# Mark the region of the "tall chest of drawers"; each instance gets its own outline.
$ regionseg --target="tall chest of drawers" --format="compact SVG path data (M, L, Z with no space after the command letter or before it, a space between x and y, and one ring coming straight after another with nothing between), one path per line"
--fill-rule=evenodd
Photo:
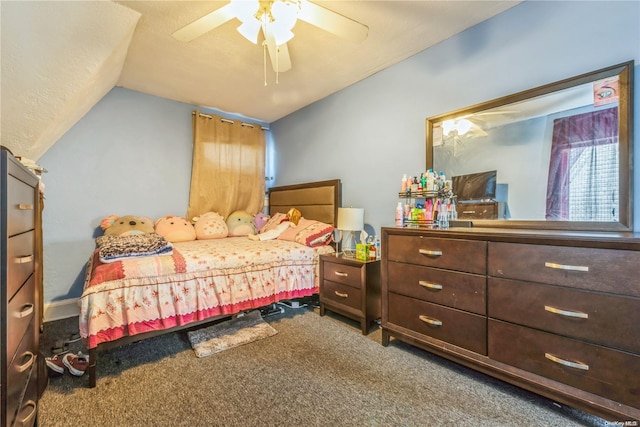
M1 323L0 340L2 349L0 353L0 364L1 426L27 426L36 424L38 400L38 354L40 321L39 316L37 264L39 263L36 240L36 228L39 203L38 178L22 165L5 150L0 150L1 156L0 192L2 201L0 217L1 243L1 294L0 309Z
M640 417L640 282L636 277L640 266L640 236L631 234L589 234L496 229L422 230L382 228L382 344L389 345L390 336L563 403L614 421L638 421Z

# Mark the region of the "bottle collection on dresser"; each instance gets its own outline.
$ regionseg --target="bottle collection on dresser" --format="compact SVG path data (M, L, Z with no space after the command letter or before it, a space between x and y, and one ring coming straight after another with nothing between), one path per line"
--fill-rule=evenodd
M637 423L640 417L640 287L635 277L640 263L640 239L634 233L622 233L528 230L497 228L450 228L446 230L432 228L382 227L381 295L382 311L382 344L388 346L392 337L562 403L616 422Z
M425 172L413 177L404 175L401 182L401 190L398 195L400 199L404 199L404 205L401 200L397 205L395 219L397 227L430 227L444 229L449 227L450 220L457 220L456 197L452 189L452 180L447 180L444 172L437 173L430 169Z

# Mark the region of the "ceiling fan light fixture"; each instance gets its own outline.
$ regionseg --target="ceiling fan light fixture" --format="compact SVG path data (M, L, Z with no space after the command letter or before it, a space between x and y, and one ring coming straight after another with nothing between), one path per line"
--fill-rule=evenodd
M261 22L254 19L242 23L237 29L237 31L252 43L257 44L257 41L261 26Z
M443 132L445 136L448 136L452 131L456 129L455 121L451 119L449 120L445 120L442 124Z
M456 122L456 126L459 135L463 135L467 133L471 128L472 124L469 120L465 119L460 119L457 124Z

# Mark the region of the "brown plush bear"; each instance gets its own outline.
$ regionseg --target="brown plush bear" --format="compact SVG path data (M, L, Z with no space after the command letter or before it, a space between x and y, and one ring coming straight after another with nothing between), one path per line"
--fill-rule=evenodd
M115 215L110 215L110 216L103 218L100 225L106 236L126 236L153 233L154 231L154 223L152 219L147 217L130 215L121 216Z

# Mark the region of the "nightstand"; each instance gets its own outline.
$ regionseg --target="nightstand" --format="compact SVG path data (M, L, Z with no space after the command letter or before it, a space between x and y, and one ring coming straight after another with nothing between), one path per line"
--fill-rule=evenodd
M320 255L320 316L324 316L326 308L327 309L360 322L362 333L366 335L372 322L380 318L381 314L380 289L380 260L360 261L354 258L331 254L332 255Z

